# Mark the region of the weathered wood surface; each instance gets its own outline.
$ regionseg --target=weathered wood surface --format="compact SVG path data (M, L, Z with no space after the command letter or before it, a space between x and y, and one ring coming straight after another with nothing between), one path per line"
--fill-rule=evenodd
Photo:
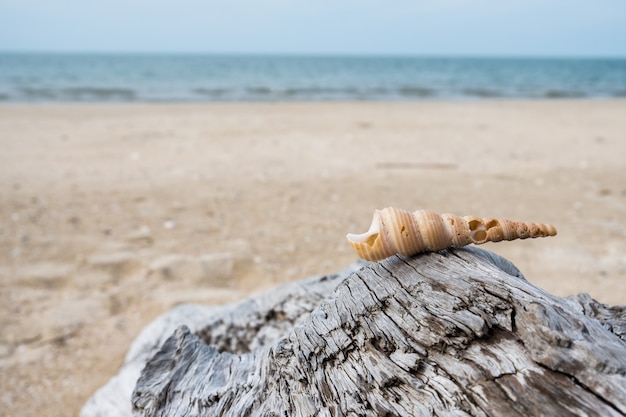
M284 287L271 294L220 310L194 307L193 317L171 319L164 333L155 326L142 345L133 347L141 365L134 365L135 373L145 363L132 396L133 412L140 416L429 416L433 415L518 416L626 416L626 306L610 307L597 303L585 294L565 299L553 296L527 282L512 264L494 254L475 248L464 248L406 258L394 257L368 266L353 273L310 280ZM122 414L101 414L87 403L82 416ZM173 323L188 323L171 333ZM91 399L92 406L107 402Z
M132 417L131 395L142 370L150 358L156 354L163 344L174 332L178 327L185 325L190 331L204 334L217 349L229 351L250 351L271 343L286 333L297 323L301 321L341 282L352 273L364 266L366 262L358 262L336 274L306 279L288 284L274 290L231 305L212 307L191 304L178 306L158 318L144 329L133 343L118 374L96 392L82 408L81 417Z

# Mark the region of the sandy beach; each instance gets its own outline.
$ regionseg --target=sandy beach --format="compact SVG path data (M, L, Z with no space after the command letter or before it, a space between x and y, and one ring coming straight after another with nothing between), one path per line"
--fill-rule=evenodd
M345 233L366 231L374 209L388 206L553 223L560 233L554 238L486 244L486 248L507 257L535 284L559 297L585 292L607 304L626 304L626 100L532 101L216 104L6 105L0 108L0 406L5 416L76 416L87 398L116 373L133 338L153 319L179 303L224 304L301 278L338 271L357 259L345 240Z

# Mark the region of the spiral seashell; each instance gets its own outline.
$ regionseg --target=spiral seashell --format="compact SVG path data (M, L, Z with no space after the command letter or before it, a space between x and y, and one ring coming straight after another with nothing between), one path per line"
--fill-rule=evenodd
M348 234L347 238L351 245L360 257L369 261L381 260L396 254L402 254L408 256L427 251L439 251L447 248L464 246L471 243L478 244L508 240L553 236L558 233L553 225L513 221L504 219L482 218L471 216L462 217L449 214L439 214L423 210L418 210L413 213L392 207L374 211L374 217L370 229L364 234Z

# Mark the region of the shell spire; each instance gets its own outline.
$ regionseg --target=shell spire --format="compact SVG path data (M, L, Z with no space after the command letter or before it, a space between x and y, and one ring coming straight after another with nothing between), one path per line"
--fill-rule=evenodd
M410 256L421 252L438 251L453 247L461 247L472 243L477 244L510 240L553 236L558 233L553 225L469 216L462 217L449 214L439 214L423 210L412 212L394 208L386 208L374 211L374 217L369 230L362 234L348 234L347 239L360 258L370 261L381 260L396 254Z

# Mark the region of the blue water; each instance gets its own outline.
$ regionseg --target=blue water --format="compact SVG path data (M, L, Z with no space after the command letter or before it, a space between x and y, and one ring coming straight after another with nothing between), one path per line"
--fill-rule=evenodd
M176 101L292 101L331 100L415 100L509 98L607 98L626 97L626 59L552 59L384 57L268 56L166 55L112 55L12 54L2 53L0 57L0 102L136 102Z

